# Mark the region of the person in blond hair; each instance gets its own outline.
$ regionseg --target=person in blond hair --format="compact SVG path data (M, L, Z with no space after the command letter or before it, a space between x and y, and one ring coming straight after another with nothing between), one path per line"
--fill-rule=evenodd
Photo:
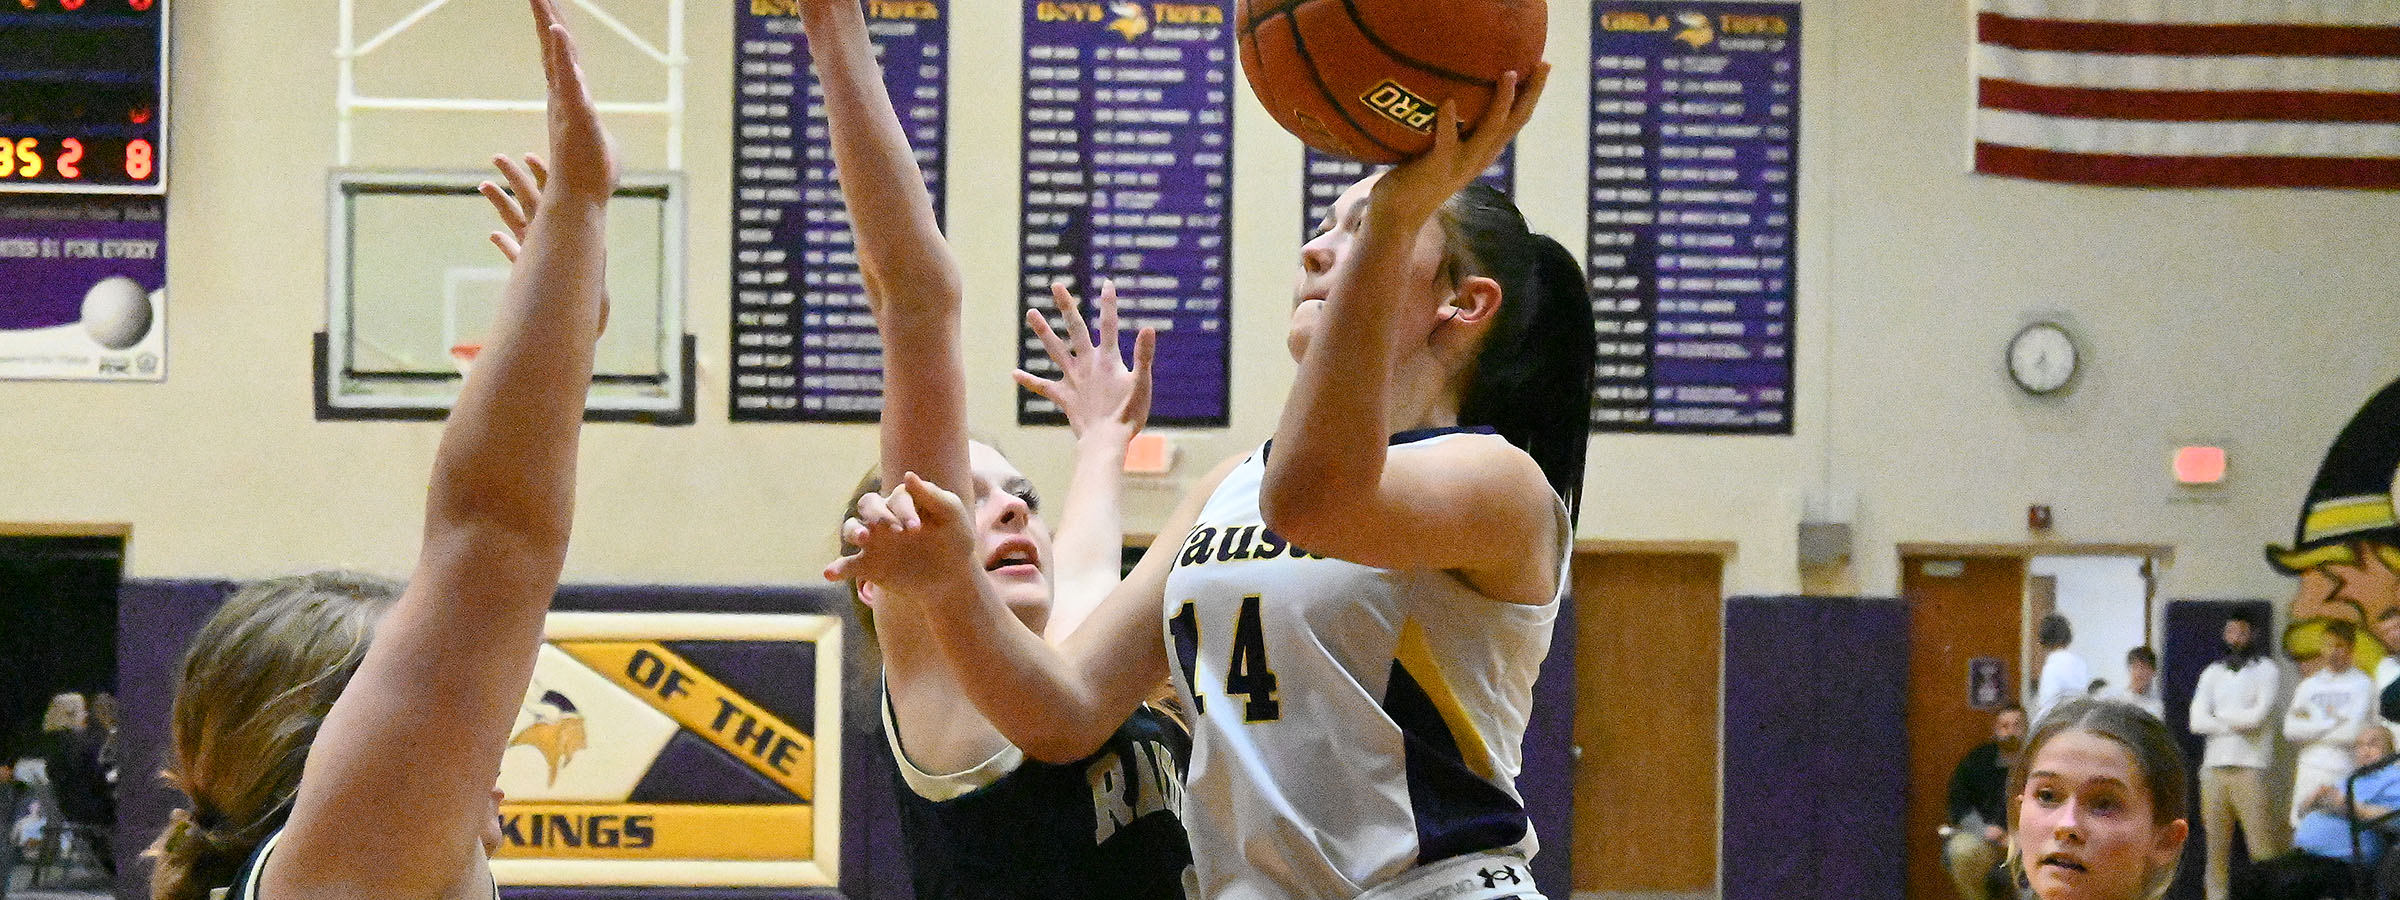
M112 789L107 780L102 759L105 734L94 725L88 701L81 693L63 692L53 695L44 716L38 750L55 808L56 820L49 825L49 840L72 840L85 842L108 875L115 875L113 838L114 806Z
M202 627L182 664L172 719L169 782L191 799L153 846L153 900L352 898L460 900L498 896L486 859L499 840L494 786L510 729L530 678L571 529L577 443L603 311L604 210L615 185L616 165L554 0L532 0L548 83L549 166L538 185L505 165L516 196L485 186L523 240L494 235L516 259L488 345L464 383L435 455L419 562L406 586L340 571L274 579L242 589Z

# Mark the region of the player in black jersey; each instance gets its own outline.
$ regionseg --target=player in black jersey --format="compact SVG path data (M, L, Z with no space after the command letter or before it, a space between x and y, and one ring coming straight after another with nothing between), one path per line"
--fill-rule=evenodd
M800 8L819 75L860 268L886 356L879 473L912 472L967 497L975 510L975 566L987 572L1019 625L1054 640L1072 631L1116 583L1123 535L1116 504L1125 446L1147 420L1154 335L1140 333L1131 367L1122 358L1113 292L1102 290L1097 336L1062 287L1053 292L1069 327L1062 337L1037 315L1028 317L1063 372L1055 382L1019 372L1018 383L1060 404L1077 436L1076 464L1058 542L1052 543L1029 482L994 449L968 441L961 337L963 296L957 263L936 222L931 200L879 72L858 0L805 0ZM885 726L897 767L902 830L919 900L958 898L1104 898L1134 900L1181 898L1190 855L1177 813L1189 738L1177 722L1152 708L1139 710L1096 744L1029 754L1009 744L967 699L961 683L977 676L948 668L916 619L898 612L869 617L883 659ZM828 572L852 580L864 605L883 611L879 572ZM859 502L879 503L871 476Z
M548 78L549 176L537 191L523 184L509 206L525 232L492 333L443 430L432 473L419 563L407 586L342 572L269 580L239 591L198 633L182 664L172 721L171 783L191 799L153 848L155 900L201 900L220 890L239 900L364 897L392 900L481 900L498 897L486 859L498 839L494 782L534 664L547 608L558 583L571 524L578 439L603 313L604 211L616 181L616 164L553 0L532 0Z

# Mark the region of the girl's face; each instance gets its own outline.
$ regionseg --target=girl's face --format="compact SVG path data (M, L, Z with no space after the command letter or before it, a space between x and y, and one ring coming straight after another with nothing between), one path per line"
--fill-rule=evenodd
M1294 288L1294 307L1287 336L1287 348L1295 361L1301 358L1321 317L1324 301L1331 291L1340 265L1351 254L1368 211L1372 188L1381 175L1375 173L1352 185L1336 202L1312 238L1302 247L1300 272ZM1440 223L1430 221L1420 233L1406 272L1393 274L1399 284L1415 286L1420 290L1407 301L1428 324L1447 293L1438 282L1445 251Z
M2146 895L2153 874L2174 866L2189 828L2182 819L2156 825L2146 782L2129 749L2115 740L2086 731L2066 731L2047 739L2030 762L2023 794L2017 797L2018 821L2014 839L2030 884L2041 900L2135 900Z
M997 450L980 442L970 442L970 462L974 484L970 503L979 542L978 555L998 595L1018 618L1038 634L1046 629L1052 601L1049 573L1052 549L1049 530L1039 513L1039 499L1030 481Z

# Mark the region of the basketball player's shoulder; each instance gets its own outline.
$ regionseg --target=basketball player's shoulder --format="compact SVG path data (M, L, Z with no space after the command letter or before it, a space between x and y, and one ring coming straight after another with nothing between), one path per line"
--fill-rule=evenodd
M1194 504L1192 511L1197 515L1198 505L1206 500L1237 471L1253 461L1262 459L1265 452L1263 447L1246 450L1227 456L1208 472L1187 493L1187 503Z
M1393 437L1390 459L1443 472L1473 476L1478 480L1491 479L1504 482L1521 482L1548 490L1546 477L1534 457L1497 434L1483 430L1443 429L1424 432L1407 432Z

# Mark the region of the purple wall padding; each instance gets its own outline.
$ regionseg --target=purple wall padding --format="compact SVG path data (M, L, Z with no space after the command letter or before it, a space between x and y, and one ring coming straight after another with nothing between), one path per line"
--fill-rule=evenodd
M1552 644L1534 687L1534 703L1523 744L1523 768L1517 781L1540 848L1530 863L1537 887L1546 898L1571 897L1573 730L1575 711L1576 607L1571 596L1560 605Z
M1720 882L1724 900L1901 900L1905 884L1904 860L1890 848L1904 846L1905 803L1908 786L1905 720L1907 643L1906 609L1896 600L1823 597L1737 597L1728 599L1725 617L1724 819Z
M116 894L124 900L142 900L148 896L148 866L135 857L163 828L169 812L182 798L155 776L163 768L176 666L192 635L235 586L229 582L127 580L120 589L118 692L124 703L119 820L120 879ZM503 892L511 900L912 900L905 862L900 853L891 766L872 697L850 697L845 709L840 889L674 889L520 888ZM558 610L848 614L847 594L834 587L785 588L698 586L562 585L553 607ZM854 655L846 664L855 669L857 640L846 641Z
M129 900L148 897L150 866L138 857L162 830L170 812L183 798L159 777L166 767L172 699L182 653L194 633L232 590L232 583L220 581L128 580L119 585L118 632L118 693L122 706L119 741L118 821L116 831L118 870L117 896Z
M2159 652L2161 664L2159 688L2167 725L2186 755L2193 795L2188 800L2189 808L2197 810L2198 766L2204 739L2188 731L2190 705L2199 679L2205 668L2223 655L2223 623L2236 612L2246 612L2258 623L2273 622L2271 603L2263 600L2203 601L2175 600L2166 605ZM2204 870L2206 836L2199 816L2188 816L2190 830L2178 874L2166 895L2166 900L2200 900L2205 895ZM2233 857L2236 868L2247 864L2247 851L2242 841L2235 841ZM2275 665L2270 658L2258 664ZM2266 633L2258 638L2271 641Z

